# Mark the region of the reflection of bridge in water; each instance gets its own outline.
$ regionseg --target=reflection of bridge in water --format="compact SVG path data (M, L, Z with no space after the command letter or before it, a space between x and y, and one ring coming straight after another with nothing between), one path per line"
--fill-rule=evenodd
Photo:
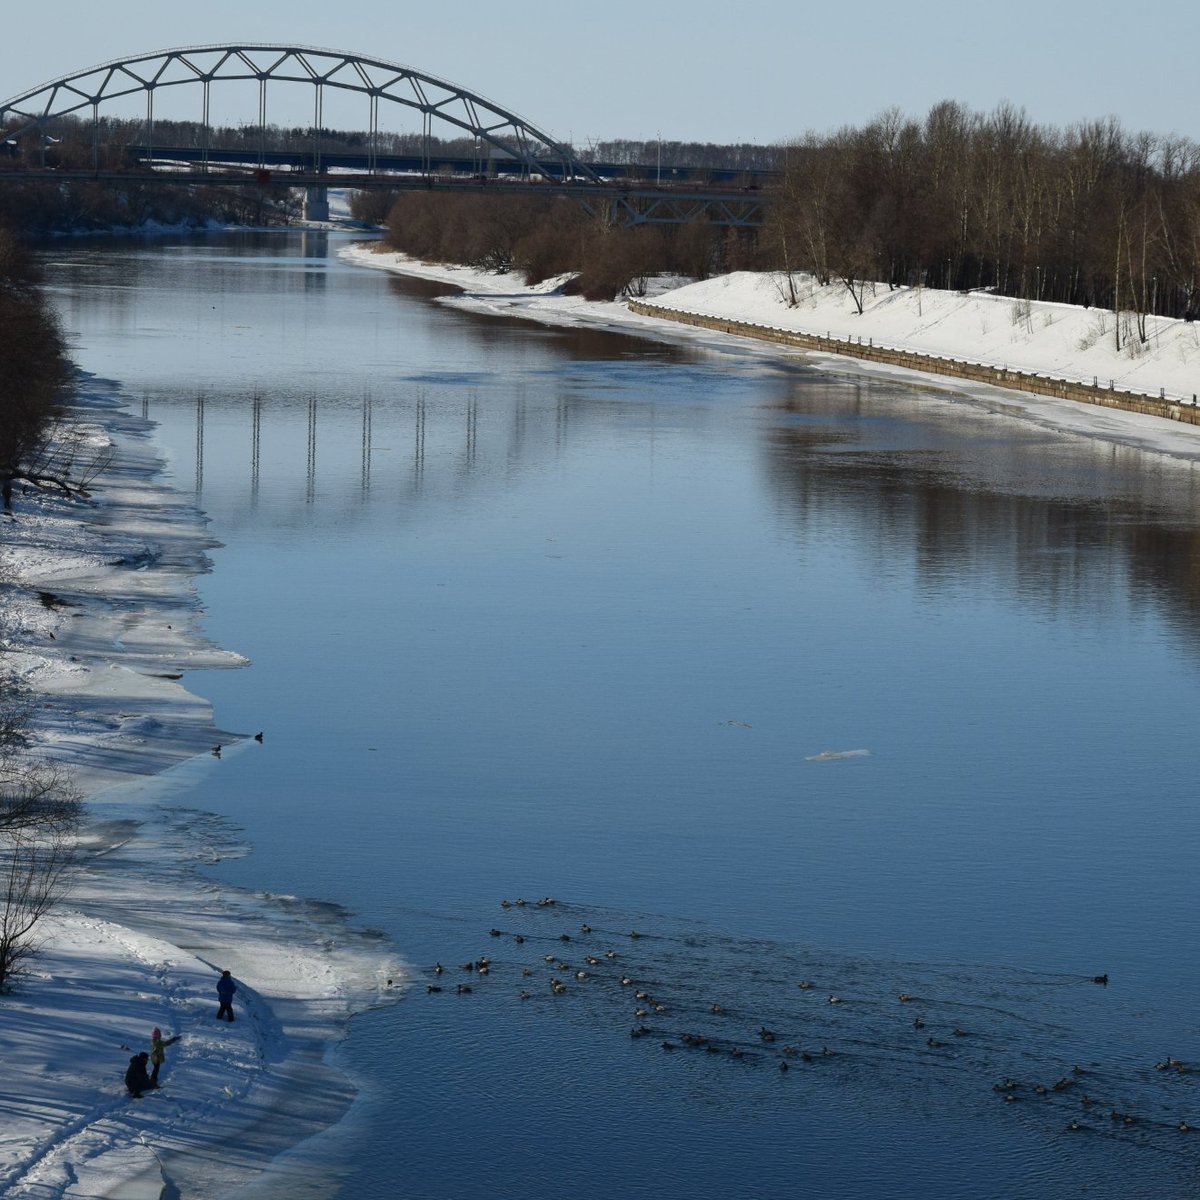
M91 167L62 163L54 178L229 185L258 184L306 189L306 216L328 219L327 187L470 190L493 196L530 188L569 195L589 211L623 224L678 223L701 218L721 226L755 226L762 219L758 177L698 181L690 168L653 179L617 179L580 160L573 149L516 114L461 86L387 60L316 48L259 43L185 47L125 58L68 74L0 102L0 121L7 144L19 152L20 164L9 163L0 180L41 176L49 165L46 148L66 118L91 121ZM361 97L366 107L366 144L362 155L331 154L326 144L325 102L328 93ZM198 130L195 145L155 147L155 101L160 92L183 89L196 93ZM281 90L311 87L312 123L306 136L284 151L268 145L269 103ZM257 90L257 113L242 115L242 145L214 146L211 99L213 85L248 85ZM406 111L420 115L419 153L405 157L390 155L380 123L381 105L394 113ZM144 98L145 114L138 137L114 145L110 110L133 97ZM475 147L472 155L443 156L432 133L436 122ZM351 170L339 179L331 170Z
M318 507L343 516L385 496L418 499L427 489L440 495L467 490L474 477L483 482L531 468L561 454L572 419L572 400L565 392L531 401L526 392L492 406L483 404L477 388L460 389L429 383L383 399L368 393L352 400L336 394L277 397L258 391L243 396L198 394L159 403L143 398L142 416L172 427L176 443L191 442L190 480L182 460L175 465L175 486L191 491L203 508L230 506L224 524L242 507L257 508L267 491L287 506L277 505L286 524L296 518L285 514ZM528 419L531 404L539 408L538 420Z

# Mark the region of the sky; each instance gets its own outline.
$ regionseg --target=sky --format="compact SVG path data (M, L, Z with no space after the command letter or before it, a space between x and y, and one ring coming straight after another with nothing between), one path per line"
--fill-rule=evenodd
M275 0L207 0L204 5L163 5L160 0L57 0L50 17L37 5L13 4L0 39L0 101L95 64L150 51L192 45L254 41L339 49L400 63L469 88L559 139L580 145L611 138L767 144L865 122L891 106L918 117L944 98L983 112L1009 101L1037 123L1059 126L1114 114L1126 129L1200 138L1200 106L1195 105L1196 47L1200 42L1200 5L1193 0L1162 0L1144 7L1112 0L859 0L853 5L764 0L750 6L706 0L608 0L603 4L539 0L410 4L387 0L313 5ZM307 123L298 103L296 113L272 111L279 123ZM256 120L256 107L249 102L244 120Z

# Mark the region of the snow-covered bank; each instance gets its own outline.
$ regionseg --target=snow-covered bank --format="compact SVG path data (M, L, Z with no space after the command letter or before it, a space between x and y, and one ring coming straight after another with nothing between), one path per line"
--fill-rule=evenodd
M867 289L861 316L843 284L821 287L810 277L795 277L797 304L789 306L787 280L775 273L738 272L700 282L655 280L646 304L699 315L759 324L800 333L869 339L881 345L1085 382L1113 380L1118 388L1188 399L1200 392L1200 325L1154 317L1147 318L1147 343L1126 335L1123 316L1122 349L1117 351L1113 313L1048 303L1023 304L1010 298L923 289ZM881 376L942 388L999 411L1064 430L1185 457L1200 457L1200 427L975 383L948 380L914 371L876 365L837 355L806 353L632 313L624 302L594 303L560 293L558 280L527 288L516 274L497 275L450 265L419 262L401 255L358 244L341 252L351 262L452 284L463 291L446 302L481 311L503 312L553 324L582 323L621 328L642 335L744 354L794 358L842 374Z
M0 519L0 647L5 668L37 692L39 751L70 768L89 799L83 866L70 898L38 927L45 947L13 994L0 997L6 1065L0 1076L0 1193L13 1197L160 1196L206 1197L243 1195L261 1179L283 1173L286 1195L328 1195L329 1180L285 1151L338 1120L354 1096L350 1084L323 1061L353 1012L398 994L386 981L401 978L390 949L371 935L352 931L340 909L291 897L259 895L210 883L199 871L204 865L245 851L236 830L211 815L187 811L169 799L215 762L208 749L220 741L233 753L269 751L214 728L211 707L183 687L182 673L245 662L202 636L194 577L206 569L210 539L200 512L164 485L147 423L127 413L112 388L92 380L76 417L98 454L114 451L87 504L41 493L18 496L13 519ZM163 1090L134 1102L123 1088L123 1068L156 1026L181 1040L169 1050ZM217 970L228 967L240 982L235 1026L215 1022Z

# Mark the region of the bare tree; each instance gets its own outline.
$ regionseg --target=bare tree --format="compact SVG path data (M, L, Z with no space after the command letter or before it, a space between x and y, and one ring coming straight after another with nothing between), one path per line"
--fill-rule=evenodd
M69 883L69 871L74 860L75 840L72 831L52 826L38 830L23 829L7 830L0 837L0 993L9 989L11 979L40 948L37 932L38 923L66 893Z
M38 923L65 892L74 852L75 837L81 810L81 799L62 766L36 758L30 751L29 721L31 701L23 689L4 679L0 707L0 991L5 990L12 975L38 948L35 932Z

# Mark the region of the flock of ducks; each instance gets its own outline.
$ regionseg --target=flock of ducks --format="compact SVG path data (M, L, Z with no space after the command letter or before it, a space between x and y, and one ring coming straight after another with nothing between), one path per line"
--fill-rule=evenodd
M683 1048L739 1059L754 1057L750 1049L755 1043L733 1036L711 1036L688 1030L667 1038L646 1023L647 1019L668 1014L668 1004L638 984L635 976L623 970L616 978L620 988L629 989L634 1002L633 1015L637 1022L629 1031L633 1040L657 1036L662 1050L670 1052ZM793 1062L811 1063L836 1056L836 1051L825 1045L814 1051L788 1043L775 1049L780 1034L762 1024L757 1031L757 1044L775 1056L779 1073L788 1073ZM1076 1087L1086 1072L1079 1065L1053 1083L1025 1085L1009 1077L992 1085L1005 1103L1018 1103L1027 1091L1044 1098ZM594 976L594 972L572 964L555 952L541 956L550 973L548 983L551 994L558 997L569 991L568 979L581 984ZM494 961L487 955L461 964L461 970L481 978L489 975ZM1190 1073L1190 1065L1170 1055L1155 1063L1155 1070L1182 1075ZM620 958L616 949L603 950L602 954L586 953L581 960L590 968L602 967ZM531 902L521 898L499 902L503 909L529 906L548 909L559 902L551 896ZM1138 1116L1112 1108L1108 1116L1112 1123L1126 1128L1142 1123ZM565 946L594 932L592 925L581 923L577 936L563 931L556 938ZM707 1013L715 1018L734 1015L719 1000L707 1005ZM928 1049L941 1049L953 1044L929 1034L924 1043ZM1101 1102L1086 1092L1081 1097L1081 1104L1088 1112ZM1066 1127L1070 1132L1094 1128L1073 1117ZM949 1035L960 1040L971 1037L970 1031L955 1025ZM912 994L902 991L897 994L897 1002L905 1006L918 1000ZM796 985L802 993L816 989L813 981L804 978ZM1181 1133L1190 1133L1195 1127L1181 1119L1173 1126ZM472 994L471 984L458 983L453 990L459 995ZM827 1005L840 1006L844 999L834 992L826 996ZM538 974L531 966L521 968L522 979L531 980ZM919 1014L910 1022L914 1030L924 1030L926 1022ZM1108 973L1089 977L1094 984L1108 986ZM528 987L522 987L517 995L523 1002L534 998ZM436 994L445 990L439 983L428 983L427 992ZM633 928L623 936L636 941L644 934ZM506 931L493 927L488 932L492 938L505 937ZM435 976L443 976L445 969L439 961L432 969ZM525 944L525 935L511 934L514 944Z

